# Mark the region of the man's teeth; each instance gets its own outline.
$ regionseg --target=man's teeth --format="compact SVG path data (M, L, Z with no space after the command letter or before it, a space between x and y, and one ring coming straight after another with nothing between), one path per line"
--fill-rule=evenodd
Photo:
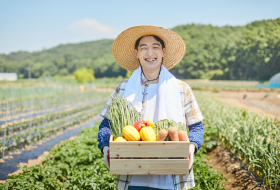
M155 59L145 59L148 61L155 61Z

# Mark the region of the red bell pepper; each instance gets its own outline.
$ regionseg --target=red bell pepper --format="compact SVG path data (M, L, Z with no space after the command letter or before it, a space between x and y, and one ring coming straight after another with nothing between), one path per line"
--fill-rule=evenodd
M139 121L138 121L134 123L134 127L136 128L139 133L142 128L142 126L149 126L149 123L147 121L143 120Z

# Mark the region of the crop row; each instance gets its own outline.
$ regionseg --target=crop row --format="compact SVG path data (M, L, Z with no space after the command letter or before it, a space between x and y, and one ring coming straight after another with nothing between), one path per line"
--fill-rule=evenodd
M35 97L32 96L24 98L23 99L20 97L16 99L12 96L9 97L9 100L7 105L7 101L0 102L0 118L2 115L2 117L7 113L8 116L12 116L13 118L20 114L20 115L25 114L30 114L31 111L35 112L44 111L44 112L49 111L54 111L57 109L67 105L70 106L74 106L71 104L76 104L83 101L92 99L92 97L97 97L101 98L103 93L99 93L93 90L88 90L84 92L83 93L76 89L75 91L65 92L61 91L61 93L48 95L46 94L40 94Z
M59 131L61 131L73 126L80 124L80 123L92 118L98 114L104 105L106 101L101 102L103 101L87 106L84 107L88 109L80 109L73 115L69 115L69 117L53 121L46 124L32 128L30 128L19 134L17 134L10 136L6 136L4 140L5 141L0 142L0 152L8 153L13 150L18 149L26 145L33 144L42 139L46 137L48 137L55 133ZM90 107L91 105L91 109L89 109Z
M196 94L199 104L205 118L203 122L206 131L204 140L208 141L207 146L208 150L212 148L220 142L224 147L230 149L235 158L238 158L245 168L257 179L262 181L264 187L272 189L280 189L280 124L277 120L266 117L259 114L249 112L241 109L221 102L215 99L215 97L209 93L201 92ZM219 141L213 141L213 139L219 139Z
M32 124L31 128L38 127L48 122L52 122L58 119L60 119L71 116L72 115L81 111L87 110L91 108L95 105L99 105L99 101L95 100L91 102L86 102L85 105L67 110L63 111L58 111L46 114L42 116L38 116L34 118L32 118ZM29 120L16 122L10 123L6 126L6 135L8 136L13 134L16 132L20 132L23 130L29 129L30 125L30 118ZM0 137L3 137L4 135L4 126L3 124L2 129L0 129ZM103 99L99 100L102 101L102 100Z
M0 188L8 190L11 189L47 189L51 190L68 189L81 189L88 190L86 189L103 190L116 190L115 185L116 176L110 175L109 171L104 164L103 156L97 147L98 141L97 142L98 127L99 123L94 126L83 130L76 139L62 142L49 151L49 155L46 160L42 163L42 167L38 166L33 166L29 168L25 167L22 168L23 173L11 176L7 179L5 184L0 184ZM213 190L224 190L223 185L220 181L225 179L220 174L209 169L211 168L202 160L205 159L205 147L197 154L194 166L196 185L195 190L202 190L206 189Z

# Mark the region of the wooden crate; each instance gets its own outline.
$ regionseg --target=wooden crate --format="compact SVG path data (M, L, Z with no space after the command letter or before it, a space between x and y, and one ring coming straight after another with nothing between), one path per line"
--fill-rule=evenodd
M117 142L113 141L113 137L111 136L109 144L110 148L110 173L114 175L123 174L144 175L142 174L150 175L148 174L155 175L178 174L189 174L189 149L190 141L135 141Z

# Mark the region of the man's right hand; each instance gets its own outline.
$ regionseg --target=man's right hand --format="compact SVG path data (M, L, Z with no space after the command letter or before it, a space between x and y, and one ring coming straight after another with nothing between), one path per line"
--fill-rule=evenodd
M108 169L110 169L110 153L109 155L110 151L108 150L110 150L108 146L106 146L103 148L104 158L104 162Z

